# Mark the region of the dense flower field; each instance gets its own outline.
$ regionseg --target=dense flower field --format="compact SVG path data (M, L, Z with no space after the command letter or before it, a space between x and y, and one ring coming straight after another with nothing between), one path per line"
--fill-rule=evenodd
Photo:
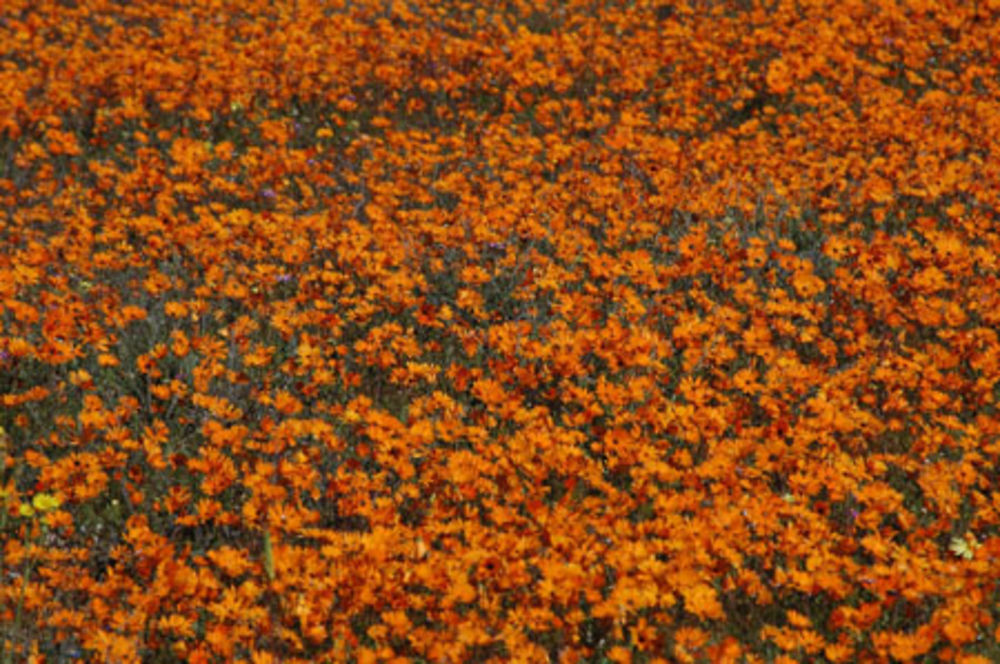
M0 664L15 662L961 662L1000 662L1000 219L1000 3L921 0L508 0L501 2L369 0L4 0L0 19Z

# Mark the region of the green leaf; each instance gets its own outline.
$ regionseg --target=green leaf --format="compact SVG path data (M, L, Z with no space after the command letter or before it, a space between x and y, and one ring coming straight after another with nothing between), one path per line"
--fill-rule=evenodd
M272 543L269 531L265 531L264 536L264 563L265 571L269 581L273 581L275 578Z

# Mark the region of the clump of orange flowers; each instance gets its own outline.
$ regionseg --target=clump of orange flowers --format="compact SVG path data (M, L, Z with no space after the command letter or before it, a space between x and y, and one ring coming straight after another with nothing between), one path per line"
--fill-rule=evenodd
M13 0L0 11L0 662L406 662L995 661L1000 655L1000 497L997 470L1000 453L1000 223L997 219L1000 3L521 0L496 4L452 2L42 2Z

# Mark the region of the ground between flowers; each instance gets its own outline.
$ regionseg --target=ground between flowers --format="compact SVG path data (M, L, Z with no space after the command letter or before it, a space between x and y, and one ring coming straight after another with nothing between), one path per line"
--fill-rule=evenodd
M986 663L1000 660L1000 417L1000 224L995 206L1000 190L1000 2L933 2L512 0L506 3L253 0L119 2L7 0L0 13L0 662L936 662Z

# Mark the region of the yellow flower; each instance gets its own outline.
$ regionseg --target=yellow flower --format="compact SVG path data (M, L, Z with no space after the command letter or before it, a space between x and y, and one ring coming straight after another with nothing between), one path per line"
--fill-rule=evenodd
M975 553L975 549L979 548L979 543L975 541L974 536L971 540L971 546L968 538L957 537L953 537L950 542L949 549L953 554L966 560L973 560Z
M35 510L44 513L58 508L62 503L59 498L50 494L41 493L33 496L32 504Z
M19 508L19 513L22 517L29 518L34 516L35 511L31 505L27 503L22 503Z

